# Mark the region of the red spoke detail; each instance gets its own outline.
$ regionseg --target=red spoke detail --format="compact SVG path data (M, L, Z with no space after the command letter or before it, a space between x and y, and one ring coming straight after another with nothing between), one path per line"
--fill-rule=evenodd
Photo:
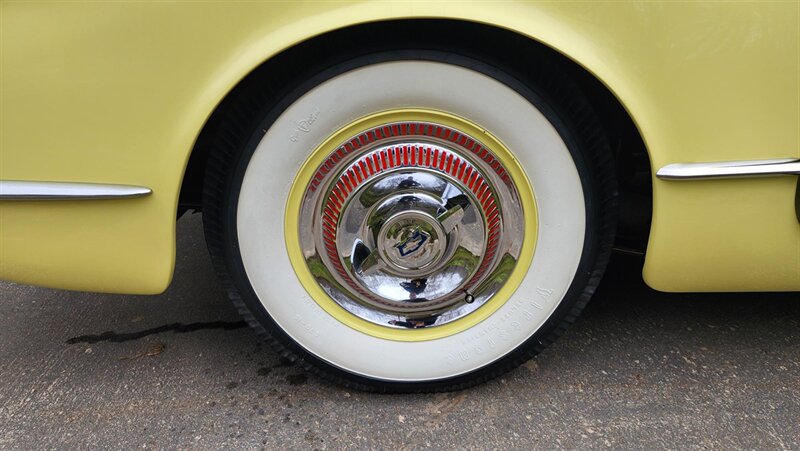
M330 260L335 262L337 257L337 251L334 245L331 243L326 242L326 249L328 252L328 256ZM340 264L336 265L337 272L338 272L343 275L340 271Z
M336 186L334 190L334 194L336 198L340 205L343 205L345 201L346 197L346 196L343 190L344 186L342 182L338 181Z
M342 202L344 202L344 199L347 193L345 186L341 179L337 181L335 192L341 201Z
M457 172L459 164L460 164L460 160L457 156L453 156L452 160L451 161L452 164L448 167L448 173L451 175L455 176Z
M327 216L323 213L322 221L321 222L323 226L324 227L330 229L334 234L334 236L337 230L337 226L336 221Z
M323 222L323 226L325 235L326 235L326 239L333 239L335 236L336 229L331 226L327 223Z
M329 196L328 203L334 205L336 210L339 211L341 208L341 203L338 198L337 196L332 193L331 192L331 196Z
M489 228L494 227L498 225L500 221L500 219L499 215L493 218L489 224Z
M378 153L373 153L372 155L373 167L375 168L375 172L381 172L383 169L381 165L381 163L380 158Z
M491 218L494 216L493 215L497 214L497 208L493 201L490 201L489 205L486 210L486 214L485 214L487 218Z
M382 169L387 169L391 166L388 165L387 156L387 152L384 150L383 149L380 153L381 162L382 166Z
M461 180L463 183L468 184L469 179L473 172L473 168L472 166L468 166L466 170L463 177Z
M332 218L327 212L323 212L322 219L323 223L327 222L330 226L336 229L336 225L337 223L336 219Z
M457 177L460 181L462 179L467 166L466 161L465 161L461 163L459 167L459 171Z
M368 175L373 175L376 171L375 167L373 165L373 159L368 154L365 159L366 164L368 172Z
M346 174L348 178L351 183L352 189L354 189L358 186L358 182L353 172L352 168L348 170Z
M345 195L349 195L353 188L350 183L349 179L348 179L344 173L341 177L340 181L344 182L346 188L344 191Z
M491 190L487 189L484 193L485 194L481 195L479 201L480 199L481 204L485 206L488 197L492 195Z
M478 171L477 170L473 172L472 179L468 182L468 186L470 190L474 192L475 190L475 186L476 184L481 178Z
M362 175L360 170L358 166L358 162L355 162L348 170L349 173L350 171L355 178L356 183L355 184L356 189L357 189L362 180Z
M478 198L480 198L487 188L487 186L483 180L481 180L481 184L480 184L479 188L476 193L475 193Z
M326 204L326 205L324 213L330 216L330 217L334 222L334 223L338 220L339 216L339 210L337 209L331 208L331 207L330 203Z

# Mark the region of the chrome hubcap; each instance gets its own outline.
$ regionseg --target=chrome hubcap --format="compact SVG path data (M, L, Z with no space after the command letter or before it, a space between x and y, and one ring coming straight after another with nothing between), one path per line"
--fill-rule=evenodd
M330 155L319 167L303 198L299 233L307 265L319 284L336 303L361 318L384 326L414 328L435 326L457 320L483 305L502 287L516 264L523 238L524 220L516 188L500 161L475 139L451 128L429 123L403 122L376 127L350 139Z

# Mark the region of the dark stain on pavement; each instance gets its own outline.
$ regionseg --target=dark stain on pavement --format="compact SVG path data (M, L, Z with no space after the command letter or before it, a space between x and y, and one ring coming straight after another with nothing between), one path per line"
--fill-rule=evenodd
M279 363L273 366L273 368L288 367L294 366L297 363L292 360L283 356L279 358Z
M97 335L83 335L71 338L66 340L66 344L86 343L91 344L102 342L111 342L116 343L130 341L140 339L146 336L167 332L181 333L185 333L203 330L233 330L246 327L245 321L235 321L231 322L221 321L215 321L213 322L202 322L186 324L179 323L175 323L135 332L125 333L118 333L111 331L107 331Z
M301 374L289 375L286 376L286 380L289 384L294 386L306 384L308 377L306 374L300 373Z

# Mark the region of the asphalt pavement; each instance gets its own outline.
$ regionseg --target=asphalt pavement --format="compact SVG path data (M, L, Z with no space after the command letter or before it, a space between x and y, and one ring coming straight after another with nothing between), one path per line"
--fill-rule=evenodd
M261 343L243 323L220 289L207 256L199 214L179 220L177 267L171 287L160 296L130 296L67 292L0 282L0 449L192 448L197 449L389 449L443 448L466 449L800 449L800 294L666 294L652 291L641 282L641 257L615 255L606 277L581 319L554 345L527 364L501 378L467 391L432 395L370 395L329 384L279 356Z

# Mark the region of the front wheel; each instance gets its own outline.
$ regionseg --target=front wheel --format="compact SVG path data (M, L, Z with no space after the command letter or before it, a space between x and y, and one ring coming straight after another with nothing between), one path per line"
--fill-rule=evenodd
M211 255L232 300L257 331L286 354L322 375L353 387L383 391L453 390L492 378L522 363L552 341L586 304L605 267L613 236L613 174L607 147L586 103L576 91L560 89L558 96L492 60L430 50L395 49L347 57L326 65L277 96L263 99L264 109L255 109L250 122L223 125L219 133L229 145L213 149L205 185L204 221ZM259 95L239 92L243 102ZM554 79L551 90L567 82Z

